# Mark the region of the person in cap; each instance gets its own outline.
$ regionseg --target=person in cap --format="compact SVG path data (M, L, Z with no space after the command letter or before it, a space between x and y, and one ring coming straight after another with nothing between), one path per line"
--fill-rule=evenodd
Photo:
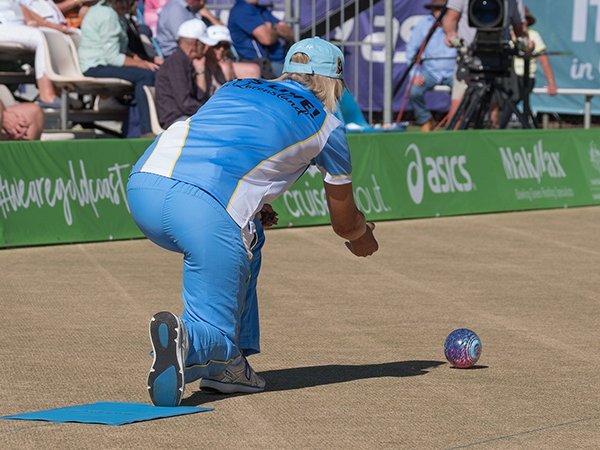
M162 8L158 16L156 28L156 38L162 53L165 58L171 55L177 49L178 31L179 27L183 22L194 19L202 20L207 26L224 24L210 12L206 5L206 0L170 0L160 6L161 1L159 0L154 8Z
M214 94L221 85L236 78L259 78L261 75L260 69L257 64L249 62L234 62L232 58L231 49L231 37L228 27L221 25L208 26L207 34L206 69L210 77L208 89L210 95Z
M411 74L413 82L409 95L409 99L413 108L416 123L421 127L421 131L431 131L434 126L434 121L430 111L425 102L425 93L432 90L437 85L453 86L453 78L456 62L456 49L445 46L445 34L441 28L437 27L427 43L421 55L420 64L415 66ZM406 60L411 62L418 53L430 30L439 18L446 5L446 0L433 0L432 2L423 6L432 13L424 17L413 28L410 38L406 46Z
M344 55L335 45L316 37L295 43L287 54L282 76L275 80L245 79L226 83L188 121L176 122L157 138L134 166L128 182L128 200L131 213L140 230L153 242L166 249L183 254L183 313L179 316L170 312L156 313L150 323L150 335L155 357L148 377L148 389L153 405L174 406L180 404L186 384L200 380L200 388L225 393L264 391L266 381L252 370L246 358L261 351L256 288L264 239L263 228L277 223L277 216L269 204L287 190L314 163L322 175L333 231L346 240L346 246L355 256L366 257L378 250L378 244L373 234L374 227L356 207L352 187L350 154L343 125L332 113L344 89Z
M166 59L156 74L155 85L155 102L159 123L163 128L167 128L173 123L179 120L185 120L195 113L201 106L205 104L209 97L208 89L210 77L206 72L205 63L205 54L208 41L207 28L204 22L198 19L192 19L181 24L178 31L178 46L174 53Z
M526 59L514 56L509 87L512 92L511 101L517 104L529 96L535 86L538 67L538 60L542 68L548 84L546 87L547 93L552 96L558 94L558 89L548 55L544 54L546 50L546 45L538 31L531 28L536 22L536 18L532 14L527 6L524 6L525 17L527 24L527 32L532 51L538 57L531 57L527 58L529 66L529 75L527 81L525 78L525 63ZM513 114L511 108L503 108L501 118L500 128L505 128L509 123ZM515 40L514 31L511 30L513 40Z
M525 14L527 25L528 37L533 46L533 54L539 54L537 58L533 57L529 59L529 77L527 89L531 91L535 84L535 78L538 68L537 61L541 64L545 77L548 82L547 91L549 95L556 95L557 91L557 87L552 69L547 55L539 53L546 52L546 45L539 32L530 28L536 23L536 19L532 14L527 6L525 6ZM514 69L517 77L524 77L524 58L514 57ZM525 87L525 81L521 80L522 87Z
M209 95L214 94L223 84L236 78L233 62L229 57L231 49L231 37L227 26L210 26L207 33L208 37L208 43L205 66L210 78L208 89Z

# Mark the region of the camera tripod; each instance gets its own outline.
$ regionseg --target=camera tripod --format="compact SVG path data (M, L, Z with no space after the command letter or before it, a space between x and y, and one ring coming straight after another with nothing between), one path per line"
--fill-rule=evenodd
M509 108L517 117L523 128L529 129L533 127L538 128L538 125L529 108L529 102L524 102L524 112L520 111L512 99L510 93L502 83L502 77L488 74L473 74L466 91L456 112L446 127L447 130L465 130L472 121L476 129L490 128L485 123L486 115L489 111L493 96L497 92L501 97L503 101L503 108Z

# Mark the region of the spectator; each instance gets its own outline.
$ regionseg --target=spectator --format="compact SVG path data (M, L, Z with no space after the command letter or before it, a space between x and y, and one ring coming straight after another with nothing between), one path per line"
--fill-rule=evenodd
M228 21L228 26L231 32L234 47L239 55L241 61L248 61L257 63L260 67L263 78L270 79L281 76L285 54L282 42L291 42L294 38L294 32L289 25L273 16L266 6L257 5L258 0L237 0L231 11Z
M205 6L206 0L170 0L163 8L158 19L156 36L160 48L165 58L172 54L177 49L178 31L179 27L183 22L193 19L201 19L207 26L214 25L223 25Z
M169 0L144 0L144 9L143 16L144 24L148 26L152 31L153 35L156 36L157 34L157 24L159 16L163 8Z
M82 33L79 54L80 65L84 75L97 78L122 78L134 84L134 95L139 113L141 132L142 137L152 137L148 101L143 89L143 85L154 86L155 71L160 67L152 62L143 60L138 56L131 53L127 54L128 41L124 16L130 9L134 0L103 0L91 7L85 16L81 28Z
M227 27L223 25L216 25L208 28L206 37L204 41L207 45L205 56L205 68L208 75L207 91L210 97L219 89L221 85L236 78L233 63L227 56L231 48L231 39L229 31Z
M185 120L196 112L210 98L206 88L209 84L209 76L205 68L205 56L207 36L205 23L198 19L192 19L183 23L178 29L178 46L171 56L167 58L157 73L156 77L155 100L160 126L166 129L176 121Z
M51 108L60 109L61 100L57 95L54 86L46 74L46 61L43 36L38 27L43 27L68 34L70 30L65 26L52 23L43 18L30 9L9 0L0 0L0 42L13 42L21 44L27 48L35 51L35 70L36 82L39 92L40 105L45 108Z
M210 77L208 87L209 95L212 95L223 84L234 79L249 78L260 78L260 67L256 63L240 62L233 62L229 56L231 52L231 38L229 30L225 25L214 25L207 28L207 36L205 41L209 46L206 51L206 61L205 65Z
M24 103L7 106L0 100L0 141L11 140L39 140L44 127L44 117L43 112L40 106L34 103Z
M529 58L529 79L525 80L524 76L525 68L525 58L514 57L513 67L514 71L513 95L511 99L516 105L531 93L535 85L535 79L537 71L537 61L539 60L548 83L547 90L548 94L553 96L557 94L557 87L552 69L547 55L542 54L537 57L533 57ZM528 29L527 30L529 40L533 47L533 53L538 54L546 50L546 46L540 34L536 31L530 28L536 23L536 19L531 13L526 5L524 9ZM508 108L504 108L502 112L501 128L505 128L510 119L512 111ZM513 39L515 39L514 31L511 31Z
M83 18L89 10L89 8L98 2L98 0L56 0L56 4L61 11L70 27L76 28L80 27Z
M136 11L136 2L132 2L132 9L124 17L127 32L128 42L128 49L142 59L152 62L158 65L162 65L163 58L157 55L154 46L151 41L152 37L152 31L146 24L140 24ZM142 36L149 38L143 41Z
M530 79L528 83L528 90L531 91L535 84L535 76L537 72L537 61L539 60L548 83L547 90L549 95L556 95L557 91L557 87L552 69L547 55L543 54L529 59L529 75ZM537 31L530 28L536 23L536 19L531 13L528 7L524 6L527 25L527 29L529 40L533 45L533 52L537 54L545 52L546 46L541 36ZM517 76L524 77L524 59L516 57L514 60L514 69Z
M469 0L448 0L447 5L448 10L444 18L443 24L443 28L446 35L446 44L450 47L455 46L455 41L457 38L462 39L462 44L466 46L471 46L475 38L477 32L476 28L469 27L468 15L467 10L469 4ZM516 36L521 37L527 37L527 28L525 18L523 0L508 0L508 17L509 21L512 26ZM467 87L467 81L457 80L455 74L452 93L452 104L449 116L451 117L458 107ZM492 104L490 108L490 117L495 126L498 126L499 119L498 114L498 103L496 99ZM509 27L504 30L504 37L507 41L511 39Z
M19 0L19 4L28 8L36 13L41 17L49 22L66 26L68 25L65 16L54 1L50 0ZM72 1L71 3L75 5Z
M84 5L94 5L99 0L77 0L61 1L60 3L56 3L52 0L19 0L19 3L37 13L41 17L49 22L60 25L69 26L69 23L64 15Z
M437 85L444 85L452 87L456 60L456 49L445 46L445 36L443 30L437 27L421 55L422 61L413 75L413 84L409 94L409 99L413 108L416 122L421 127L421 131L431 131L434 126L433 118L425 103L425 93L431 90ZM414 28L406 48L406 56L408 61L412 61L419 51L431 28L438 19L446 4L446 0L434 0L429 4L424 6L433 12L420 20Z

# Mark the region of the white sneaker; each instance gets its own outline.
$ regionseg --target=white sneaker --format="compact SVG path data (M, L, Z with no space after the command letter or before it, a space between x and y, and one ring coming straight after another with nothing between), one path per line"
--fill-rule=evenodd
M188 340L188 334L185 325L179 317L169 312L160 312L153 317L150 323L149 329L153 350L153 363L148 376L147 386L152 403L156 406L179 406L185 390L184 371L189 345Z
M257 375L248 363L245 357L241 354L229 364L225 370L219 374L208 378L203 378L200 383L200 388L203 390L215 391L227 394L236 393L252 393L264 391L266 382L263 378Z

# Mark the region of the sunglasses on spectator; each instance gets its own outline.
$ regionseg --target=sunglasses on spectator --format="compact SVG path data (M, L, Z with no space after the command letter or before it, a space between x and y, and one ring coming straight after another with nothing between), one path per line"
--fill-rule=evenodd
M214 46L215 49L219 49L224 48L222 49L228 50L232 47L231 46L229 43L225 42L220 42Z

